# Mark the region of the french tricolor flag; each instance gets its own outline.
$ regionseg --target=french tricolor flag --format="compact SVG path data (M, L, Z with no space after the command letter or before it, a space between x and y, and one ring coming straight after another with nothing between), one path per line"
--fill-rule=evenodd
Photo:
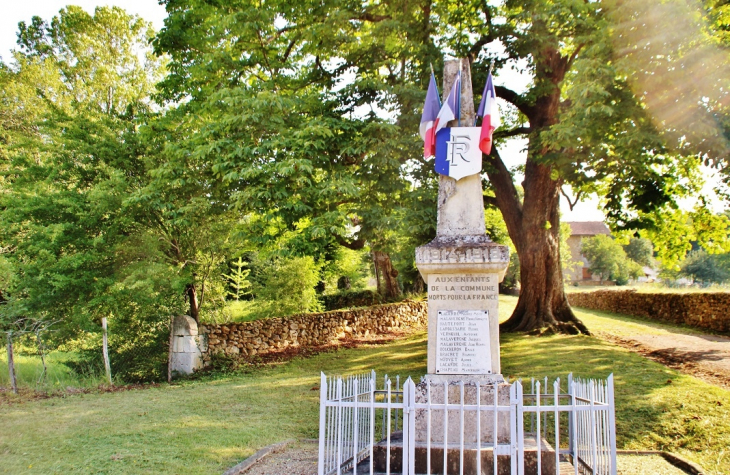
M479 147L485 154L490 154L492 146L492 137L493 131L501 125L499 110L496 99L496 94L493 82L493 78L490 71L487 79L478 111L477 115L483 117L481 131Z
M455 120L459 120L460 110L461 76L461 72L460 69L447 99L441 108L435 122L434 135L440 130L445 127L449 121Z
M435 155L435 130L438 115L441 105L435 78L432 71L420 124L419 132L424 141L424 157L429 158Z

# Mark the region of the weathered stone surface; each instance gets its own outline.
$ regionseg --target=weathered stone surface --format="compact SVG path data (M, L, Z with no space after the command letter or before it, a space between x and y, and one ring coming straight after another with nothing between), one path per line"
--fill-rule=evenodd
M206 363L212 354L219 353L248 356L260 355L286 347L315 346L325 345L344 338L359 338L387 333L391 331L425 327L427 323L427 302L403 302L357 309L298 315L282 318L273 318L249 322L201 326L201 332L207 336L207 350L203 356Z
M667 322L682 324L724 332L730 332L730 293L644 293L639 293L634 290L618 291L600 291L568 294L568 298L571 305L591 309L644 317Z
M194 319L188 316L177 316L173 321L172 329L171 370L173 374L191 374L196 370L202 368L202 353L198 333L198 326Z
M492 411L483 411L479 423L479 432L477 428L477 419L473 411L466 411L463 428L460 419L460 410L448 410L447 441L454 443L460 440L462 429L465 443L475 443L478 431L482 442L491 442L495 439L494 418ZM479 399L481 405L489 407L494 405L494 399L495 387L498 395L497 400L499 406L509 406L510 402L509 397L510 386L507 384L481 385L479 387ZM444 410L433 410L431 414L431 443L444 442ZM497 418L497 429L496 434L498 443L509 443L509 411L502 411ZM428 419L426 410L416 410L416 442L427 442ZM449 404L459 405L462 400L461 385L453 382L446 384ZM477 400L477 389L476 384L464 384L463 404L467 405L475 405ZM431 404L444 404L444 384L434 383L430 387ZM417 403L428 403L428 387L425 381L416 386L415 398Z

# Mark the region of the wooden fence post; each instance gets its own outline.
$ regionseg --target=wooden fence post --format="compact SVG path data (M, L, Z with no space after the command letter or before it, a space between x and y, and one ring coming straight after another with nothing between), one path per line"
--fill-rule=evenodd
M172 379L172 363L174 340L174 331L173 333L174 326L174 322L175 318L173 315L170 320L170 326L169 333L170 331L169 339L168 356L167 379L168 383L171 383Z
M13 351L12 335L12 331L9 331L6 333L7 337L7 345L8 363L9 377L13 393L16 394L18 393L17 382L14 364Z
M103 339L103 354L105 369L107 380L109 385L112 385L111 371L108 352L108 346L107 325L107 321L106 317L102 317Z

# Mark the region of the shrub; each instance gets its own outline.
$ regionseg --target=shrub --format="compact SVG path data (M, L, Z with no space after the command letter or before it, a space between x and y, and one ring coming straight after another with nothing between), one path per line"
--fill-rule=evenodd
M254 286L254 292L260 308L259 312L264 316L281 316L293 314L320 311L322 306L317 297L315 289L320 280L320 266L309 256L284 259L276 259L262 266L257 281Z
M362 290L360 291L343 291L323 296L324 306L327 311L345 308L371 306L383 303L383 299L381 295L372 290Z

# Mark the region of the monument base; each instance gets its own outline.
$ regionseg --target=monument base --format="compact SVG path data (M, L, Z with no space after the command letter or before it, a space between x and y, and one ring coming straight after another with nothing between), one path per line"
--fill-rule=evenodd
M430 434L431 443L443 443L445 436L448 443L461 441L462 435L464 443L476 443L478 435L482 443L492 443L496 436L498 443L509 443L510 431L509 411L494 411L496 390L496 403L500 408L510 407L510 385L505 383L501 375L427 375L426 379L416 386L415 402L419 404L433 404L444 404L444 390L446 385L449 407L448 411L441 409L432 409L429 416L429 411L425 409L416 409L415 420L415 441L427 443ZM484 407L478 420L473 410L464 411L464 419L462 423L462 412L459 408L460 404L469 405L477 405L477 384L479 388L479 405ZM462 394L461 381L464 382ZM449 413L447 421L445 412Z
M494 452L491 447L478 449L474 444L465 444L462 453L460 444L454 444L448 443L446 450L446 471L447 475L511 475L511 457L508 452L505 456L498 452L496 474L494 468ZM438 447L432 444L429 451L428 445L421 442L416 442L415 453L415 474L444 474L444 445ZM538 475L538 458L537 443L534 435L525 435L524 475ZM402 473L403 448L402 431L391 433L390 444L390 473ZM555 450L545 439L541 437L541 475L556 475L555 456ZM373 472L377 474L387 473L388 444L386 439L373 446ZM369 459L359 464L357 473L367 473L361 469L369 468ZM477 453L480 458L480 473L477 474ZM428 458L430 454L430 473L428 469ZM461 465L463 459L463 472Z
M423 382L430 381L432 385L441 384L442 386L444 382L451 384L459 384L460 381L464 381L465 385L479 383L481 386L506 383L504 377L500 374L461 375L443 374L428 374L423 377Z

